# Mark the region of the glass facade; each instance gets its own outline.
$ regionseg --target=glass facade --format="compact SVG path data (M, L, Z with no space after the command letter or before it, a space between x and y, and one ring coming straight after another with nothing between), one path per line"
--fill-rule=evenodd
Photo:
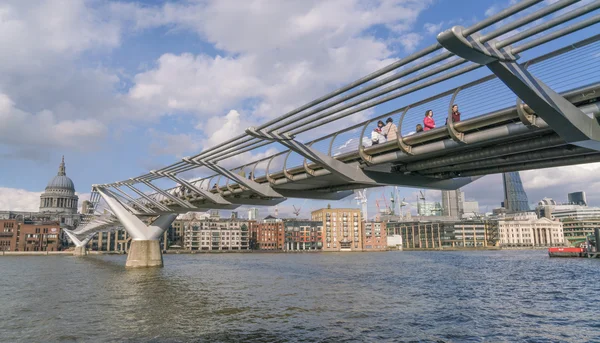
M530 211L527 195L523 187L519 172L510 172L508 173L503 173L504 195L504 207L509 213Z

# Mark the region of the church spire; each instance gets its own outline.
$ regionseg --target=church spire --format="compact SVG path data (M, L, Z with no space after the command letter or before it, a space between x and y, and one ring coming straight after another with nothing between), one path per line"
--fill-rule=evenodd
M58 176L65 176L66 174L64 158L64 154L62 157L61 163L59 167Z

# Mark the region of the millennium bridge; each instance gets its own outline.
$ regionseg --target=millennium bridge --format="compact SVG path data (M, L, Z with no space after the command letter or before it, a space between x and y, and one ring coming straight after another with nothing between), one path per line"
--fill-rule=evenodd
M291 198L338 200L352 194L354 189L392 185L447 190L457 189L485 175L506 172L600 162L600 34L598 29L600 1L562 0L549 4L540 0L524 0L467 28L455 26L439 34L434 44L261 125L248 128L242 134L171 165L127 180L92 186L91 205L78 228L66 232L76 246L76 254L85 254L85 245L97 233L123 227L132 238L126 267L163 266L159 238L180 213L210 209L234 209L243 205L272 206ZM392 118L398 129L398 136L384 143L372 145L369 137L378 121ZM438 124L435 129L415 133L416 124L422 123L425 111L432 109ZM371 113L375 108L384 113L355 124L350 118ZM461 121L450 120L453 104L459 104ZM249 161L241 166L232 164L241 156ZM550 52L542 54L536 48L541 46Z

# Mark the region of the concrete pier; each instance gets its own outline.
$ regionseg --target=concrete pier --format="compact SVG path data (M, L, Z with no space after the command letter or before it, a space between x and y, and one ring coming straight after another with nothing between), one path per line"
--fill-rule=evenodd
M76 246L73 252L73 256L83 256L87 255L86 246L84 245L82 246Z
M136 268L159 267L163 267L163 259L159 240L132 240L129 250L126 265L127 268Z

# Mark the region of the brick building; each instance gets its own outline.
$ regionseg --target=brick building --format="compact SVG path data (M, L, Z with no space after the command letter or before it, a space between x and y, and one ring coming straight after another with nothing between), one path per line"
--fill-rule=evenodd
M284 250L289 251L317 250L321 250L323 245L322 238L322 223L317 221L299 220L290 220L285 222L285 239Z
M322 226L322 236L324 241L322 251L362 251L361 214L359 209L333 209L329 207L327 208L314 211L311 214L311 220L320 222Z
M283 250L285 241L284 222L280 219L270 216L268 216L262 220L250 223L250 248L256 250Z
M362 222L362 251L383 251L387 250L387 239L386 228L385 223L377 222Z
M58 222L34 222L30 221L22 222L15 219L0 220L0 251L59 251L63 249L64 245L64 240L63 233Z
M13 219L9 220L0 220L0 251L16 251L16 237L19 224L16 220Z

